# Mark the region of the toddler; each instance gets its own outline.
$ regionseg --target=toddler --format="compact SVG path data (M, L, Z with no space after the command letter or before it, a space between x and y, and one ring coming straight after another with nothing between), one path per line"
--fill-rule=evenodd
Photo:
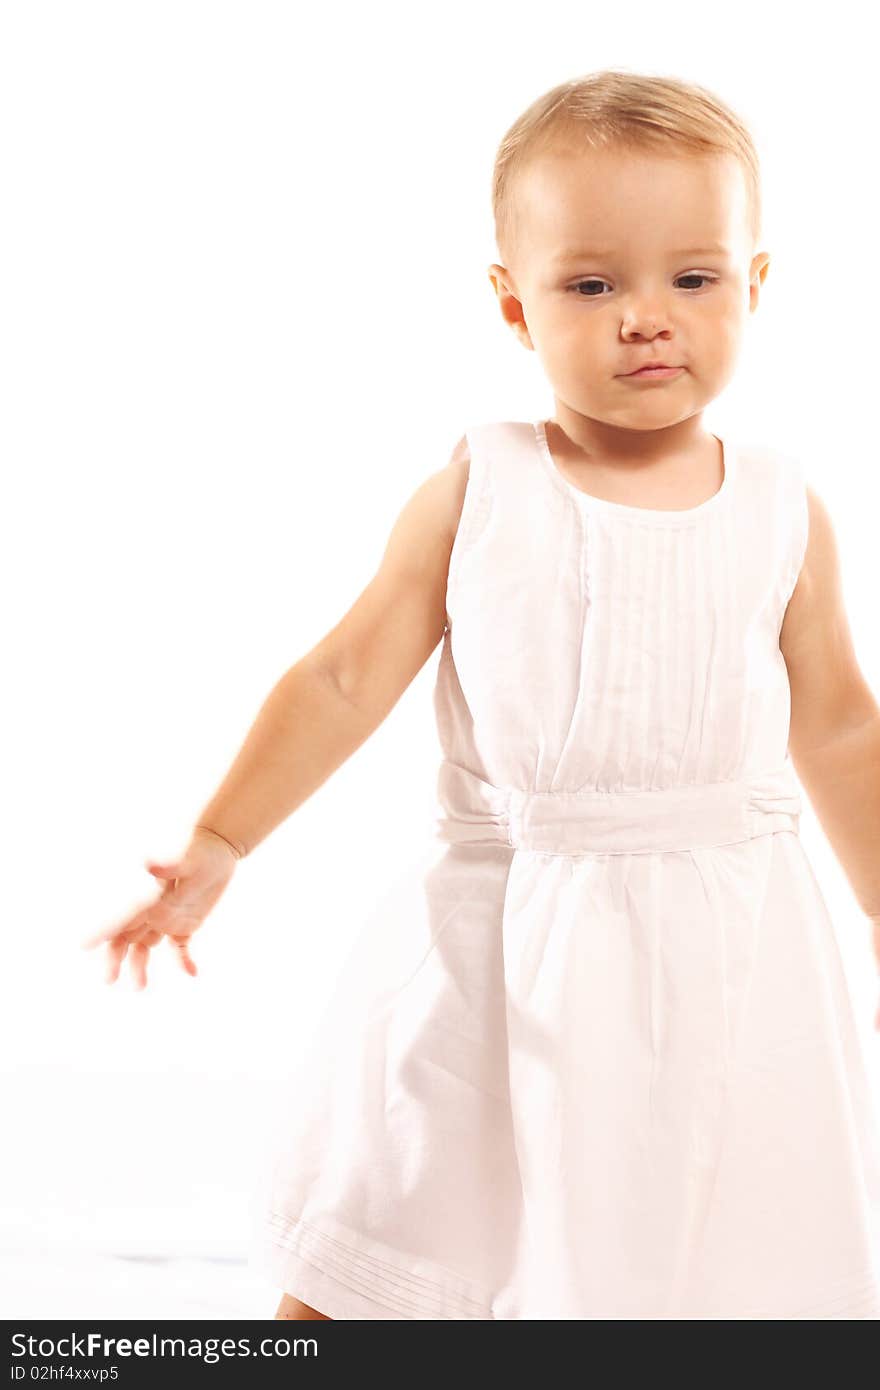
M401 876L365 931L367 970L335 998L298 1074L256 1211L253 1257L279 1286L278 1318L443 1319L878 1318L880 1155L864 1064L830 916L797 832L803 786L846 873L880 955L880 709L857 664L844 609L832 523L796 456L704 428L703 412L730 381L769 268L760 240L760 189L756 149L741 119L708 90L670 78L604 70L554 87L520 115L498 148L492 191L499 259L488 271L504 320L521 344L538 355L555 397L548 419L475 423L404 505L375 576L337 626L280 679L177 862L147 865L162 889L138 911L85 944L105 943L111 982L126 956L141 988L151 950L165 937L193 976L192 940L243 859L366 741L437 648L438 819L426 866Z

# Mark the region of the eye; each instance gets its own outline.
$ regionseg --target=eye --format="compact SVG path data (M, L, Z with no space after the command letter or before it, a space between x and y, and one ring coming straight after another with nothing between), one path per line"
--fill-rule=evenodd
M717 277L711 276L701 273L688 273L688 274L678 277L678 279L683 280L687 279L704 281L710 283L717 283Z
M717 283L717 277L708 275L701 273L690 273L677 277L678 280L697 280L712 283ZM578 282L569 288L578 291L582 286L601 285L608 283L597 277L592 277ZM602 297L601 292L598 294L588 293L580 297ZM696 292L692 288L689 292Z

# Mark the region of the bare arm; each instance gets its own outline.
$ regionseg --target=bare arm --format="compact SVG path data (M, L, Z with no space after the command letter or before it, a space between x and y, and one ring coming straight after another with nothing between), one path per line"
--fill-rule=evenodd
M219 833L244 856L319 788L383 721L441 640L446 626L445 598L450 554L463 502L468 466L465 440L460 440L448 465L426 479L407 502L393 527L377 573L339 623L320 642L283 675L266 700L222 784L198 818L198 824Z
M795 769L863 910L875 924L880 920L880 708L859 667L844 606L837 548L830 518L822 501L808 488L810 530L805 560L781 628L780 645L788 669L791 691L790 751ZM875 950L880 942L875 930Z

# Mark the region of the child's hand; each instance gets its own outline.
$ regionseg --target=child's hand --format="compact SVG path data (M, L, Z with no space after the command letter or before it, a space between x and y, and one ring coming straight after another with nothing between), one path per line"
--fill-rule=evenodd
M147 986L146 967L150 951L165 935L175 949L180 966L194 977L197 968L189 952L189 939L204 920L225 889L234 872L237 860L234 852L219 835L200 827L195 829L188 847L176 862L161 864L148 860L146 866L149 872L166 883L158 896L143 905L121 922L84 941L82 949L90 949L106 941L108 945L106 984L118 980L122 962L130 947L132 973L138 990Z

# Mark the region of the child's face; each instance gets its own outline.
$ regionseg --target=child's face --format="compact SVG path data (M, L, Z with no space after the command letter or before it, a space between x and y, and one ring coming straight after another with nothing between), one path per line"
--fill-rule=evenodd
M770 257L765 252L752 255L743 172L733 156L687 158L604 150L585 154L552 153L524 172L516 190L518 243L516 267L491 266L489 271L505 319L527 348L537 351L559 403L579 415L624 429L656 430L694 416L725 387L732 376L748 314L754 311ZM674 376L650 381L624 375L654 358L686 369Z

